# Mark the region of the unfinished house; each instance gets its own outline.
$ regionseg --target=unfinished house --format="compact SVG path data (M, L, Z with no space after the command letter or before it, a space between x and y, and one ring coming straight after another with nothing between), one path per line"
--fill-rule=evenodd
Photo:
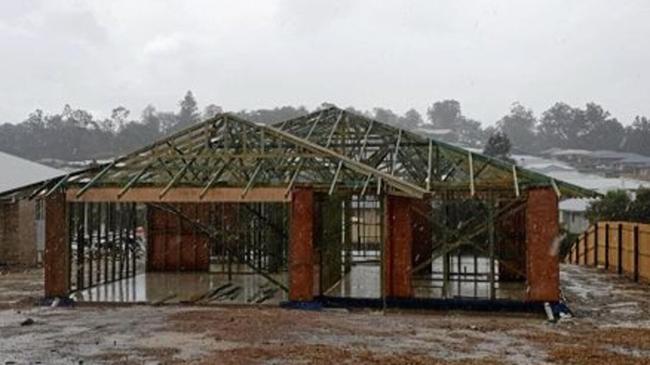
M41 263L44 246L44 225L41 201L25 199L20 198L24 191L30 191L34 189L32 185L48 179L58 177L64 172L8 154L0 152L0 269L4 266L15 267L32 267Z
M411 303L462 304L534 303L559 301L558 232L558 202L559 198L592 196L593 192L458 147L433 140L334 107L273 125L259 125L224 113L104 165L46 181L32 194L45 205L45 296L70 296L81 301L232 303L269 304L311 302L328 304L407 305Z

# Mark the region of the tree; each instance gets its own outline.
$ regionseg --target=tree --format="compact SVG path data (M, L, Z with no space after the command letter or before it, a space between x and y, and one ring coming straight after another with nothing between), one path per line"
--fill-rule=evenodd
M582 111L586 129L584 133L581 137L580 145L584 148L592 150L600 149L611 150L620 150L624 136L624 127L615 118L611 118L611 114L600 106L594 103L588 103L584 111Z
M204 108L203 116L201 117L205 120L211 118L219 114L223 113L223 108L214 104L210 104Z
M457 142L470 147L478 147L482 145L486 142L486 135L485 131L481 127L481 123L477 121L468 118L462 117L457 128L456 127L455 133Z
M533 114L532 110L526 108L517 102L512 105L509 114L501 118L497 123L497 128L508 136L511 141L513 146L523 151L530 152L534 151L537 144L537 141L535 137L535 129L537 121Z
M468 118L462 115L460 104L457 100L443 100L435 103L427 109L427 116L433 127L437 129L447 129L452 131L441 138L448 142L455 143L459 143L474 147L480 146L485 141L485 134L481 127L480 122Z
M594 103L588 103L584 110L572 107L564 103L557 103L542 114L542 118L539 127L539 134L546 147L577 148L592 150L601 149L620 150L623 143L624 129L621 124L600 106Z
M178 115L177 125L172 129L179 130L185 128L195 123L199 120L200 116L198 109L197 103L192 92L188 90L183 99L179 102L180 108Z
M435 128L442 129L456 129L459 125L462 118L460 103L455 100L445 100L436 102L430 107L427 110L427 114L428 118Z
M501 159L502 160L509 160L510 157L511 143L508 137L505 133L498 131L490 136L486 144L483 152L485 155Z
M402 128L407 129L414 129L423 124L423 119L420 113L412 108L407 111L403 117L399 117L398 123Z
M636 116L631 126L627 127L625 131L625 136L623 142L621 143L622 147L625 151L637 153L650 156L650 138L650 121L648 118L640 116Z
M258 123L267 123L272 124L278 122L303 116L308 114L307 109L303 106L298 107L288 106L284 106L280 107L277 107L273 109L261 109L248 111L244 110L238 112L237 115L244 119L246 119Z
M141 119L143 124L147 126L151 131L155 131L156 135L160 132L161 122L155 107L151 104L144 108L141 114Z
M538 128L538 132L542 142L546 148L552 147L571 148L580 148L577 144L580 135L586 130L585 126L584 119L580 117L580 110L576 109L565 103L558 102L542 114Z
M374 119L380 122L388 124L394 126L399 126L399 116L389 109L383 108L378 107L373 109Z
M128 119L129 114L130 116L130 111L124 107L122 106L117 106L119 107L113 109L111 113L111 117L110 117L113 128L118 128L116 129L121 130Z
M608 191L604 197L598 200L591 202L587 208L586 213L587 218L593 223L602 220L628 220L631 201L627 192L623 190L614 190L612 191Z
M642 187L636 191L635 197L634 201L631 202L629 212L629 220L631 221L645 223L650 223L650 188L644 188Z
M159 112L156 114L159 121L161 130L163 134L168 134L176 131L180 129L179 119L177 114L172 112Z

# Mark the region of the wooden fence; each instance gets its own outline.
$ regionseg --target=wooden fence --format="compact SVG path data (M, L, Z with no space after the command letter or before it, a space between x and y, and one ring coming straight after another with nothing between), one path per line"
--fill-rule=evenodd
M576 240L567 258L567 262L583 265L599 267L631 278L636 281L650 281L650 224L644 224L628 222L613 222L599 222L593 225Z

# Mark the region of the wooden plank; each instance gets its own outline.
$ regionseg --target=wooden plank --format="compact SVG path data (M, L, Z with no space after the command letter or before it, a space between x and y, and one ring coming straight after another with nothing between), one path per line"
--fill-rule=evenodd
M67 190L66 201L103 202L208 202L287 202L291 199L285 195L285 188L262 187L252 188L244 195L244 188L230 187L212 188L206 191L205 195L201 198L200 194L203 188L198 188L180 187L172 189L162 198L159 197L160 189L152 187L144 187L132 188L119 199L120 188L104 187L106 188L92 188L88 190L79 198L76 197L77 189L72 188Z

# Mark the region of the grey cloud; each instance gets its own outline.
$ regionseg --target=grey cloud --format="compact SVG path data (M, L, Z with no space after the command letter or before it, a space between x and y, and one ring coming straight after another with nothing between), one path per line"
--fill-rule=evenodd
M650 60L650 50L645 46L650 29L650 1L631 0L620 3L602 0L494 1L337 1L275 0L260 2L205 1L96 1L54 0L0 3L0 48L2 52L0 122L19 122L35 107L56 111L66 103L107 114L115 105L125 105L136 115L150 102L162 110L174 108L185 89L192 89L202 104L215 103L230 109L269 107L281 104L303 104L311 108L326 100L365 109L380 105L403 111L412 106L423 112L429 103L444 98L458 98L466 115L490 124L504 114L513 101L519 101L539 113L558 100L579 105L589 101L601 103L626 124L637 114L650 115L649 74L645 71Z

